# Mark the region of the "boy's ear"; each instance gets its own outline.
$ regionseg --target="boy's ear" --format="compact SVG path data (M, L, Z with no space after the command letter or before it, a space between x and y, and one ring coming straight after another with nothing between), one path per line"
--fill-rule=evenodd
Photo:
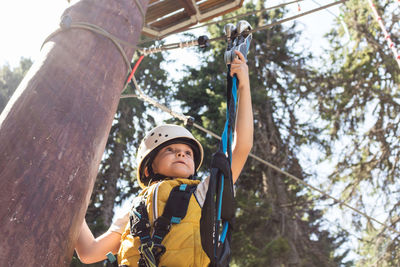
M145 177L148 177L149 175L148 167L146 166L144 170L144 173Z

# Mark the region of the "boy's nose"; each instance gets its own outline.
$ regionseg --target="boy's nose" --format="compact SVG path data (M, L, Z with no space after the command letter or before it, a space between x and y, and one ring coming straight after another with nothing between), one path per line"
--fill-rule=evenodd
M185 154L181 151L177 151L177 156L179 157L183 157Z

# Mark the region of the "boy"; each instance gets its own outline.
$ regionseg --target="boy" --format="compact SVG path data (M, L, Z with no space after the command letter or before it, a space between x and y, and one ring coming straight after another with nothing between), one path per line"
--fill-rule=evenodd
M194 185L198 184L196 190L191 197L186 215L179 224L173 225L162 243L166 248L166 252L161 256L159 266L208 266L209 259L201 247L199 224L201 211L208 185L208 178L201 182L190 179L200 167L203 159L203 150L201 144L185 128L174 125L164 125L155 128L143 139L138 151L138 181L143 190L141 195L146 197L146 203L149 219L153 226L154 222L162 212L169 194L174 186L185 184ZM81 231L75 249L81 261L85 263L97 262L105 259L108 252L117 253L120 266L137 266L140 257L138 249L140 242L139 238L131 236L129 230L129 217L127 213L123 218L116 220L107 232L95 239L84 220ZM235 51L238 57L231 62L231 77L236 74L239 82L238 87L238 93L239 97L235 131L235 139L233 143L232 160L232 174L233 184L237 180L253 144L253 118L248 70L245 58L239 51ZM149 201L155 197L155 203Z

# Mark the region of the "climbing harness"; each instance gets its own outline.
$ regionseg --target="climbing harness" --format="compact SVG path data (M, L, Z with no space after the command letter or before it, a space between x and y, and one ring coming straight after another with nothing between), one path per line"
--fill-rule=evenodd
M161 256L164 254L166 250L165 246L161 244L164 238L170 230L173 224L179 224L186 215L191 196L196 189L197 185L193 185L181 184L181 185L174 187L170 193L162 215L155 219L154 224L152 229L147 210L145 196L140 196L135 200L130 213L130 232L132 236L140 238L141 245L139 246L140 258L138 265L140 267L157 267ZM153 208L156 204L158 199L153 199ZM153 211L153 217L157 213ZM158 198L155 193L155 198ZM156 212L156 206L154 209Z
M202 211L200 223L201 242L204 250L210 259L210 267L220 267L229 266L230 254L231 232L235 213L234 200L234 193L231 169L232 155L232 131L234 125L236 114L237 90L237 77L230 77L230 65L235 57L235 50L240 50L245 57L247 55L252 37L250 24L246 21L239 21L235 27L233 24L228 24L224 27L227 41L227 47L224 58L228 68L227 73L227 102L226 121L218 151L213 155L212 159L209 185Z

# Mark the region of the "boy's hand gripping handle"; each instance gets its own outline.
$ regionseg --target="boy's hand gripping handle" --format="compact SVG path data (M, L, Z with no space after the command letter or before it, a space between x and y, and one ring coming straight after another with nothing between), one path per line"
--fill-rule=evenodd
M241 52L244 56L247 63L247 56L250 45L252 38L251 30L252 28L250 24L246 20L242 20L237 23L236 27L230 23L225 25L224 29L228 44L227 43L227 48L224 55L225 64L229 65L237 56L234 51L237 50Z

